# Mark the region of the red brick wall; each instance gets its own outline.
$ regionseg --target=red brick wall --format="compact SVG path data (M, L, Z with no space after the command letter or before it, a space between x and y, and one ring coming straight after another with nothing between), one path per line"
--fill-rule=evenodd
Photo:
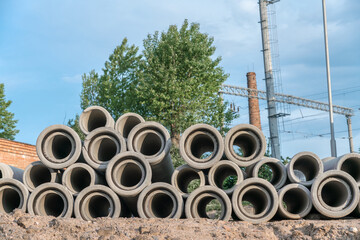
M36 153L36 147L33 145L8 140L0 138L0 162L13 166L23 169L25 169L28 164L35 161L39 161L39 159Z

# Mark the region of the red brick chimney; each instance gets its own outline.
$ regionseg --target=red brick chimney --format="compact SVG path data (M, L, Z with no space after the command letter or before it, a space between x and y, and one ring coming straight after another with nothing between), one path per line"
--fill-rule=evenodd
M249 113L249 123L257 127L261 130L261 123L259 106L259 102L258 98L253 98L249 97L248 99ZM253 72L248 72L246 76L247 76L247 85L249 89L252 89L257 90L256 74ZM249 96L257 96L257 94L252 91L249 91Z

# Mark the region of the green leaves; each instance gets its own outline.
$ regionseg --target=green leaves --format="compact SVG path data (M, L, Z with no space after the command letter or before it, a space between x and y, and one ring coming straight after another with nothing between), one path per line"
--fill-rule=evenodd
M99 105L107 109L116 120L122 114L130 111L138 113L148 120L153 120L162 123L170 132L175 147L180 139L180 133L190 126L197 123L207 123L219 128L228 126L236 116L233 112L227 109L227 103L223 103L219 93L222 83L229 77L219 65L221 61L220 57L215 58L214 54L216 49L213 45L214 39L206 34L200 32L200 25L195 23L189 24L186 19L180 28L172 24L167 31L161 33L157 31L153 34L149 34L143 42L144 49L142 54L138 54L139 48L133 45L129 46L125 37L120 46L116 47L106 62L101 75L92 70L89 74L83 74L83 87L81 95L81 109L94 105Z
M7 109L11 104L12 103L9 99L8 101L5 100L4 85L3 83L0 83L0 138L4 138L6 139L13 140L15 139L15 135L20 131L16 129L16 124L19 120L14 120L14 114L8 111Z

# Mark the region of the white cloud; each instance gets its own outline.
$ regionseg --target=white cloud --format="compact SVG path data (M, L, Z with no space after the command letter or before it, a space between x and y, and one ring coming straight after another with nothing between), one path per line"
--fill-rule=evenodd
M82 75L80 74L75 74L77 75L67 76L62 77L62 80L69 83L81 83L82 81Z

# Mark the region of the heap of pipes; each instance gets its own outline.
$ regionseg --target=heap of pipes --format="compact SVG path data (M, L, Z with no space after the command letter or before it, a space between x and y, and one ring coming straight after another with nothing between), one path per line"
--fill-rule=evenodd
M0 213L10 213L17 207L32 214L59 217L74 217L86 220L102 217L181 218L209 218L214 217L207 209L210 203L216 200L219 208L216 218L223 220L242 220L254 223L266 222L272 219L296 219L303 218L311 212L317 212L328 218L341 218L350 214L359 215L360 155L352 153L336 158L328 158L321 160L312 152L301 152L295 155L286 166L278 159L264 157L267 143L262 132L257 128L248 124L241 124L234 127L223 137L216 128L206 124L196 124L185 130L181 137L179 145L180 155L187 164L180 166L174 170L170 155L171 141L170 136L166 128L157 122L145 121L140 115L133 113L124 114L115 122L109 113L102 107L94 106L86 109L81 115L79 121L80 130L87 136L83 142L74 130L64 125L53 125L42 131L37 140L36 147L40 161L31 163L24 171L4 164L0 164ZM268 167L268 172L272 175L269 181L262 179L259 175L264 167ZM230 178L235 182L233 186L225 187L224 183ZM189 187L194 185L193 180L198 180L198 188L190 192Z

